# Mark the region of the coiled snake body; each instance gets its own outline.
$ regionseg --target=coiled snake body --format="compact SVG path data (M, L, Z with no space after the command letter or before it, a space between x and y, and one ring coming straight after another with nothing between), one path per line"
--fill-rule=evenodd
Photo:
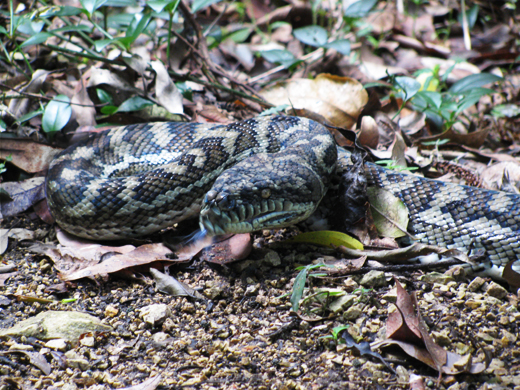
M47 198L51 211L61 228L81 237L105 240L141 236L166 228L184 219L200 214L200 226L211 235L253 231L261 229L287 226L305 220L315 211L328 189L337 164L342 169L348 169L348 156L341 148L338 154L332 135L321 125L303 117L261 117L226 125L174 123L156 123L127 126L100 133L65 150L51 164L47 178ZM368 163L366 167L368 184L387 189L403 201L410 211L409 231L424 242L467 250L483 248L489 260L497 267L502 267L510 261L520 260L520 196L436 181L390 171Z

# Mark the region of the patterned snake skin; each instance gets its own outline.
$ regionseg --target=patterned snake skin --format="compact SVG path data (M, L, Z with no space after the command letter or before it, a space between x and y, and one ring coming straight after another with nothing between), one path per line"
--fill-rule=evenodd
M52 213L62 228L78 236L94 239L114 239L146 235L170 226L184 219L200 214L200 226L210 235L253 231L261 229L287 226L304 220L312 214L326 193L337 163L340 169L349 169L349 156L340 148L339 159L333 138L323 126L308 119L292 117L260 117L227 125L172 123L159 123L128 126L101 133L64 151L52 162L47 178L47 198ZM520 260L520 196L511 194L446 183L392 171L367 163L365 167L369 186L382 187L400 198L409 209L410 219L408 230L422 242L469 251L482 248L493 266L500 269L510 261Z

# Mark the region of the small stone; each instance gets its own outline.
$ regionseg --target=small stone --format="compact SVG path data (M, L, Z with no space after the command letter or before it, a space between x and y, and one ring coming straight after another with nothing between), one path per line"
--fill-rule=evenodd
M263 260L270 265L276 267L281 265L281 259L279 255L276 251L272 250L268 250Z
M45 343L45 347L46 347L53 350L63 351L67 350L67 344L66 340L62 339L52 339Z
M387 284L384 272L380 271L375 271L373 270L364 275L359 283L360 285L368 287L382 287L387 285Z
M348 308L353 305L356 301L357 300L357 296L352 294L346 294L342 296L341 296L330 304L329 308L332 312L336 313L341 310Z
M163 332L158 332L152 335L152 340L157 343L159 343L159 344L164 342L169 338L168 334L167 334Z
M469 283L468 287L468 291L472 292L476 292L477 291L484 285L485 281L484 279L478 276L477 276Z
M432 332L432 336L433 336L437 344L441 345L442 346L450 346L451 344L451 340L449 336L443 332L434 332L436 331Z
M508 293L508 291L504 288L498 284L494 282L491 282L488 287L486 291L487 294L498 299L502 299L506 297Z
M110 317L112 318L117 316L119 312L119 309L116 307L112 305L108 305L105 309L104 313L105 315L105 317Z
M67 359L67 366L71 368L77 368L83 371L89 370L90 366L89 361L83 358L78 358L76 359Z
M356 305L351 307L347 310L345 312L343 315L343 318L348 321L353 321L360 317L363 312L359 305Z
M34 349L34 347L30 345L22 344L14 343L16 344L12 344L9 348L10 351L16 350L19 351L33 351Z
M156 324L162 324L165 320L171 313L169 307L165 304L155 304L147 306L140 309L141 316L146 323L152 326Z
M92 336L88 336L86 337L85 337L80 340L80 344L87 347L94 347L95 345L95 338Z
M454 279L452 276L436 272L433 272L420 276L419 279L420 280L427 283L437 283L441 285L445 285L449 283L454 281Z
M347 292L351 292L355 290L359 287L359 285L355 280L351 278L346 278L343 283Z

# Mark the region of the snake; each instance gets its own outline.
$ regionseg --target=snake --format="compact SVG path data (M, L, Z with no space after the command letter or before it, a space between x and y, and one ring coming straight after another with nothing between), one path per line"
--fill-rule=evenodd
M113 240L144 236L160 231L186 219L198 217L201 230L210 236L286 227L306 220L316 211L329 190L338 172L348 170L352 163L348 152L337 146L329 130L318 122L306 118L277 115L257 117L229 124L212 124L177 122L145 123L119 127L98 133L65 149L50 164L46 180L46 191L49 208L58 225L71 234L92 240ZM408 231L419 241L449 248L456 248L468 252L483 250L485 254L483 262L501 272L509 262L520 260L520 195L439 181L391 170L366 162L365 173L368 186L385 189L401 200L409 211Z

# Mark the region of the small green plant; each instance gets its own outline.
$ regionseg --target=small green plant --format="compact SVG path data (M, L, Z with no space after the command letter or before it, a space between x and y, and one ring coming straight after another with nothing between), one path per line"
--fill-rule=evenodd
M418 167L407 167L400 165L397 164L396 161L389 159L384 159L386 160L381 160L376 162L376 164L382 165L386 168L391 170L400 171L398 172L405 171L411 171L419 169Z
M0 162L0 174L5 173L7 170L6 166L6 162L8 162L12 161L12 154L11 154L6 157L4 162Z
M343 331L347 330L349 327L349 325L342 325L335 327L331 330L332 334L333 335L329 335L320 337L322 339L333 339L337 344L342 342L344 343L345 341L341 339L340 338L338 342L338 339Z

